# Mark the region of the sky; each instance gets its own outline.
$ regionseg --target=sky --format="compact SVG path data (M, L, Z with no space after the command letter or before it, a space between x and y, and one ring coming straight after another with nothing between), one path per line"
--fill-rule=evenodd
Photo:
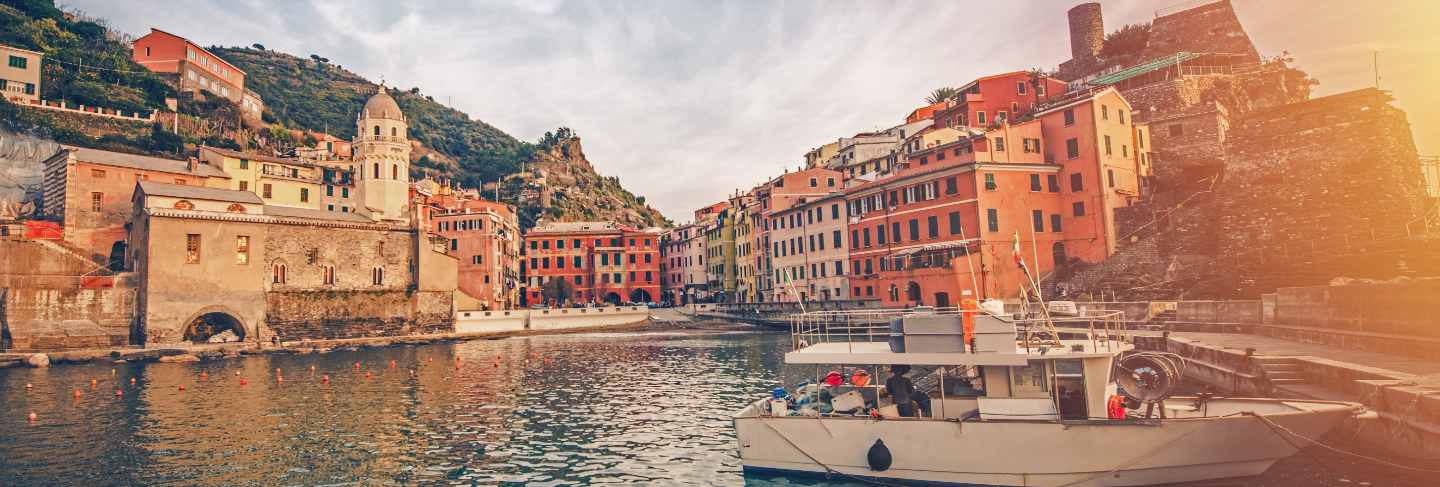
M805 151L853 133L896 126L934 87L959 85L983 75L1034 68L1052 69L1069 57L1066 12L1078 0L1043 0L1027 2L692 1L612 1L176 0L162 7L136 0L70 0L61 4L107 20L112 28L142 36L151 26L188 37L199 45L248 46L254 43L302 57L317 54L368 78L406 89L413 87L521 139L534 141L548 130L568 125L582 137L587 157L601 174L612 175L677 223L690 220L692 211L801 165ZM1233 0L1238 16L1263 56L1289 51L1297 65L1321 81L1316 96L1373 86L1373 53L1379 51L1380 83L1409 114L1421 154L1440 154L1440 16L1440 1ZM1150 19L1173 1L1102 1L1107 31Z

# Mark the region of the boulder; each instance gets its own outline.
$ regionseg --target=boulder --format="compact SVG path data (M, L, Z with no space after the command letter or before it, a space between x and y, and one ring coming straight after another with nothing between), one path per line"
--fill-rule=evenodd
M189 354L182 354L178 355L171 355L163 356L157 361L164 363L191 363L200 362L201 360L198 356Z
M48 355L41 353L36 354L32 354L27 357L25 361L28 366L36 368L50 367L50 361Z

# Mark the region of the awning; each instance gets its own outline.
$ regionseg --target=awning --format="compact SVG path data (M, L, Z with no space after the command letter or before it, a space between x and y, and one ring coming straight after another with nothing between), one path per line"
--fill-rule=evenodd
M1130 67L1113 73L1098 77L1087 83L1093 86L1101 86L1113 84L1138 76L1165 68L1200 57L1198 53L1180 52L1173 55L1163 57L1141 64Z

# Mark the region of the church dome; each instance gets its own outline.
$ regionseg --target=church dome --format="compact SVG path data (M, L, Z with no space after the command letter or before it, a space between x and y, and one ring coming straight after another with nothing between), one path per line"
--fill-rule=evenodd
M404 117L396 101L387 93L382 84L377 91L365 104L362 113L362 118L381 119L388 119L404 121Z

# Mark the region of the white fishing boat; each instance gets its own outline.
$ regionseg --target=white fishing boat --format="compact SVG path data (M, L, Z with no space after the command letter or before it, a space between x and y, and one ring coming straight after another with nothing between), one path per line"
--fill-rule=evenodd
M1085 487L1142 485L1254 476L1345 422L1366 412L1358 403L1305 400L1171 396L1184 364L1178 357L1134 351L1115 312L1060 319L1019 320L976 312L967 318L954 309L851 313L806 313L792 322L793 349L784 356L787 364L815 365L818 372L838 369L841 384L816 382L791 391L780 390L743 408L734 417L741 463L749 474L848 478L885 484ZM905 402L922 406L914 417L904 417L883 384L891 366L913 366L922 383L933 380L935 386ZM851 381L842 378L858 370Z

